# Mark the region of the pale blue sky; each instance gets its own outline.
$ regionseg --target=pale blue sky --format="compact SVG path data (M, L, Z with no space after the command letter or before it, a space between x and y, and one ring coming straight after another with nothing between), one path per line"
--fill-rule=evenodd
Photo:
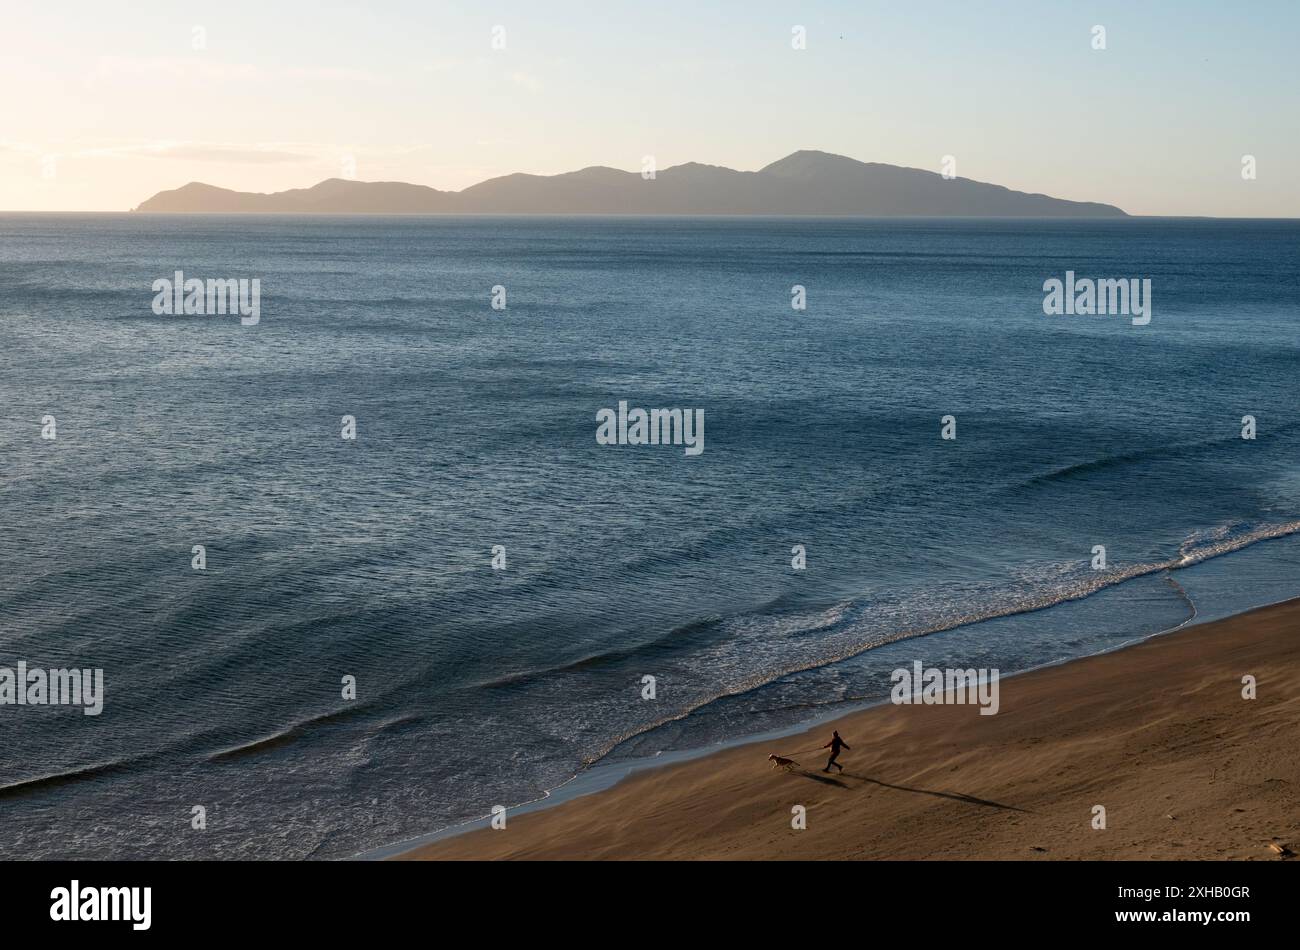
M195 180L258 192L305 186L349 171L362 180L405 180L453 190L511 170L550 174L598 163L636 171L649 153L661 167L692 160L754 170L798 148L817 148L859 158L938 170L944 155L955 155L958 175L1068 198L1112 202L1134 213L1300 216L1297 37L1300 2L1141 2L725 2L721 3L543 2L92 2L67 0L8 11L0 45L0 209L125 210L157 191ZM1257 157L1258 179L1244 182L1240 165L1245 154ZM807 49L791 49L791 26L807 26ZM1092 26L1105 26L1107 49L1092 49ZM491 49L493 26L505 27L506 49ZM194 49L194 28L206 30L206 48Z

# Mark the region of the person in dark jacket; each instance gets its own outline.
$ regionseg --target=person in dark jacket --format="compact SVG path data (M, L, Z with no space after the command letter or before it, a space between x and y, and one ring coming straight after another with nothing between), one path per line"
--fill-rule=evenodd
M831 767L834 766L843 772L843 767L836 761L842 749L851 749L840 736L838 731L833 731L833 736L830 742L821 748L829 748L831 751L829 759L823 772L829 772Z

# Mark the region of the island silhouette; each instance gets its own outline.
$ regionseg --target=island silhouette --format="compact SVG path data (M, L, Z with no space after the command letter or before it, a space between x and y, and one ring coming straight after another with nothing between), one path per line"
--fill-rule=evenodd
M550 176L517 173L493 178L456 192L401 182L369 182L332 178L310 187L271 193L240 192L197 182L157 193L133 210L157 213L578 214L679 215L933 216L938 217L1126 217L1126 213L1114 205L1061 199L914 168L862 161L820 151L801 149L752 173L692 162L661 169L652 177L599 165Z

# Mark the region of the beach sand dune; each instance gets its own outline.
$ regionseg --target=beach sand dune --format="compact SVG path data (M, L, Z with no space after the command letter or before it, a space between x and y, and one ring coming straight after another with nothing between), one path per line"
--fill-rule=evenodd
M1003 679L999 714L981 717L976 706L882 706L783 741L739 746L681 764L640 772L606 791L510 818L505 830L479 830L419 847L399 859L1214 859L1287 860L1268 844L1300 844L1300 602L1291 602L1167 635L1112 653ZM841 756L844 774L822 774L823 757L800 754L801 769L790 773L770 769L768 753L820 745L834 726L853 748ZM791 828L792 807L806 807L807 830ZM1256 677L1257 699L1243 699L1243 676ZM1094 829L1094 806L1105 807L1105 829Z

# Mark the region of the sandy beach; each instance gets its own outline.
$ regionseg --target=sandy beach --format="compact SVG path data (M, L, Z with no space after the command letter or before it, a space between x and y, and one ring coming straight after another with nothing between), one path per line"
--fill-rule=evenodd
M637 773L609 790L509 818L505 830L475 830L406 852L397 859L1204 859L1283 860L1267 843L1300 844L1300 603L1294 601L1161 636L1121 650L1002 679L999 713L984 717L971 705L884 705L780 741L742 745L687 762ZM824 754L800 755L800 769L789 773L771 770L768 753L811 748L828 740L832 726L848 741L843 774L823 774ZM806 830L792 829L792 807L806 808ZM1257 698L1243 698L1245 676L1255 677ZM1105 808L1105 829L1094 828L1095 805Z

